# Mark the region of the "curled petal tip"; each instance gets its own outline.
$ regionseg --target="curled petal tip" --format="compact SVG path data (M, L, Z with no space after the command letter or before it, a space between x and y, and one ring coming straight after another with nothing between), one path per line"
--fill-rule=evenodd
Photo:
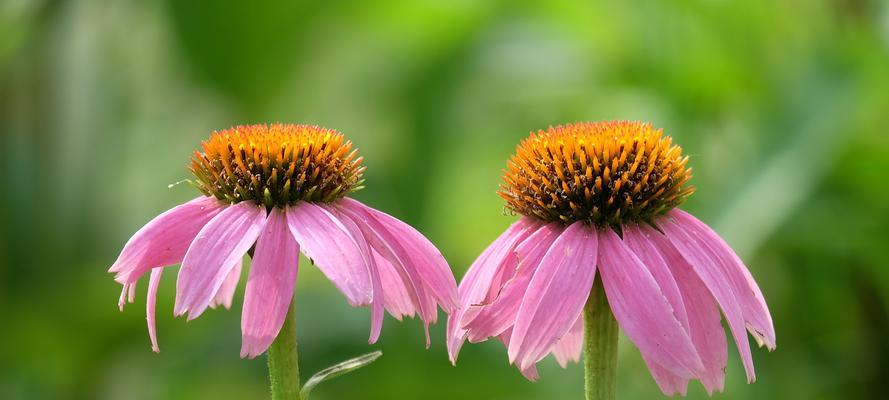
M775 350L776 344L774 340L767 337L766 335L759 331L751 328L748 325L748 331L750 332L757 344L759 348L765 347L770 352Z
M185 307L176 306L175 308L174 306L174 317L176 318L181 317L190 311L187 309L189 308Z
M251 348L242 348L241 352L240 353L240 358L245 359L254 359L257 355L253 353Z
M529 370L522 370L521 372L524 377L531 382L537 382L539 378L539 376L536 371L536 368L533 368Z
M243 359L253 359L262 354L266 351L274 339L269 337L244 336L240 353L240 357Z
M516 361L517 355L515 352L509 351L508 352L508 360L509 364L514 364L518 366L518 364Z
M427 350L429 349L431 345L431 341L429 329L429 325L428 323L424 323L424 327L425 339L426 343L425 345Z

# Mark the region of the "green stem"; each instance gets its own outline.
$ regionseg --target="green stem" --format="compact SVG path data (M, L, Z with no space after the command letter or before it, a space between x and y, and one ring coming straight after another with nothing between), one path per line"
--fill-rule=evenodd
M295 302L291 301L285 320L280 332L268 350L268 365L271 390L271 396L273 400L300 400L300 379L298 365L297 343L295 317Z
M588 300L584 309L584 357L585 379L585 400L611 400L615 399L618 332L618 326L610 308L602 285L601 278L597 277Z

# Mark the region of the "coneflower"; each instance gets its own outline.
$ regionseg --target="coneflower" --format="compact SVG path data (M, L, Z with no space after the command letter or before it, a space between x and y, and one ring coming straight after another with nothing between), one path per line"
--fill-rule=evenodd
M723 390L728 347L721 322L720 309L733 335L750 383L756 378L745 328L762 347L775 348L775 335L771 317L760 290L739 257L712 229L691 215L677 208L695 191L688 183L692 173L679 147L650 124L634 122L596 122L565 125L537 132L521 142L507 166L499 194L506 202L506 210L523 215L476 259L459 285L461 308L448 319L448 348L453 363L464 341L477 342L498 336L508 347L508 358L530 379L537 380L536 363L552 352L563 368L568 361L578 361L584 348L587 398L613 398L618 325L639 349L659 387L666 395L685 394L689 379L699 379L709 393Z
M213 133L193 156L190 170L196 178L194 183L203 195L155 217L129 240L110 270L123 286L119 307L132 300L137 281L150 270L147 305L148 328L153 350L158 351L155 323L156 292L164 267L181 263L177 281L174 314L196 318L209 307L230 306L239 280L243 255L248 252L252 257L244 298L241 323L242 337L241 356L252 358L270 349L270 368L290 362L296 368L292 302L300 252L306 255L343 294L351 306L369 306L372 310L370 344L379 338L385 309L396 318L418 315L425 325L428 347L428 324L436 322L438 306L451 313L458 305L457 285L444 257L421 233L397 219L345 196L361 188L363 167L351 143L336 131L315 126L278 124L241 126ZM282 380L299 390L298 376L273 376L271 381ZM281 346L293 348L276 350L273 341ZM285 375L294 375L296 371L280 371Z

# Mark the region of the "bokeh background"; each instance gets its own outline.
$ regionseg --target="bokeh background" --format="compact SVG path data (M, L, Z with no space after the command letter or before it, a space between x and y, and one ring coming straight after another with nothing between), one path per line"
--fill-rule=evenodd
M578 120L640 119L664 128L690 154L698 192L685 206L720 232L747 262L768 300L778 333L778 350L754 352L759 381L747 386L736 352L731 348L725 398L845 399L882 398L889 386L889 55L889 3L880 0L776 1L743 0L531 2L455 0L345 2L133 1L101 0L67 1L3 0L0 9L0 399L255 399L267 396L265 359L239 360L241 286L232 311L215 310L190 323L171 317L175 274L165 274L158 299L161 354L151 354L145 326L143 297L120 314L116 305L119 288L106 271L129 236L153 216L197 193L189 185L166 186L185 178L188 156L212 130L252 122L306 122L339 129L353 140L367 160L367 188L354 196L417 226L439 246L460 278L476 255L511 222L495 193L506 158L529 131ZM465 346L456 369L446 361L443 323L433 327L433 346L426 351L420 321L386 321L381 342L367 346L369 311L351 308L314 267L301 268L297 298L302 370L311 373L346 358L381 348L385 356L370 367L318 387L313 399L556 399L581 397L581 367L561 369L550 358L542 363L540 382L528 383L509 364L499 342ZM621 339L618 395L626 400L661 396L636 349ZM688 398L705 398L703 387L693 382Z

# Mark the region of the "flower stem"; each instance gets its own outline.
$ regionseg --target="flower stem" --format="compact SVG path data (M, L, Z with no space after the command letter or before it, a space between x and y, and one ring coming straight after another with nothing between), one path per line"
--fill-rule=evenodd
M608 303L601 279L597 276L584 310L584 357L585 379L585 400L613 400L615 396L618 334L618 326Z
M295 301L291 301L284 323L278 335L268 350L268 366L271 389L271 396L273 400L300 400L300 378L299 374L295 314Z

